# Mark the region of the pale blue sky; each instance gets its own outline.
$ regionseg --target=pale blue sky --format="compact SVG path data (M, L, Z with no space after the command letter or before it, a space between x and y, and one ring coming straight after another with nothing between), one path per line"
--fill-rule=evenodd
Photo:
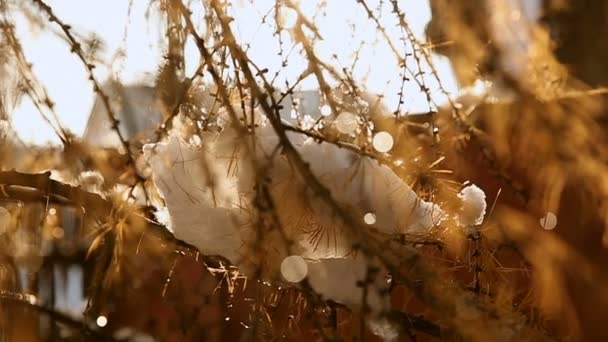
M115 60L113 68L127 84L151 77L162 57L158 44L163 38L163 28L153 9L151 19L146 18L149 0L132 0L131 17L127 16L130 1L106 0L47 0L60 18L84 35L95 33L104 39L106 45L103 57L109 63L121 47L127 49L126 58ZM317 23L325 39L316 47L322 59L330 61L333 53L339 55L337 65L350 66L352 51L359 47L361 41L365 42L354 77L360 80L367 74L366 87L371 91L384 94L390 109L395 107L400 84L399 77L399 68L393 55L383 41L373 44L377 37L375 26L367 17L361 6L354 0L329 0L326 10L327 16L318 18ZM82 134L93 102L92 86L88 80L82 66L63 41L53 34L28 30L24 18L16 16L18 35L22 39L26 55L33 64L35 72L48 88L51 97L55 102L63 125L77 134ZM249 53L258 64L269 68L271 72L280 69L280 60L277 55L278 43L271 27L264 25L260 26L261 16L272 7L273 0L255 0L253 6L249 1L236 0L233 13L240 41L251 45ZM52 131L40 117L31 103L26 98L13 115L13 125L23 140L39 143L58 142ZM430 18L430 11L427 1L401 0L401 4L415 33L422 39L424 27ZM406 103L404 108L412 112L424 112L429 109L426 100L413 81L406 85ZM306 66L305 61L295 50L291 55L288 67L283 70L280 79L294 80ZM437 58L435 63L446 86L450 91L457 91L448 61ZM381 18L392 37L400 37L401 33L387 4ZM192 43L187 45L187 71L193 70L198 62L198 53ZM318 0L302 0L302 10L311 17ZM313 76L303 83L303 89L311 89L317 86ZM102 80L108 76L108 68L100 67L95 71ZM286 36L285 50L290 48L289 36ZM395 44L402 49L402 43L395 38ZM430 89L435 91L437 86L429 82ZM368 0L372 8L377 1Z

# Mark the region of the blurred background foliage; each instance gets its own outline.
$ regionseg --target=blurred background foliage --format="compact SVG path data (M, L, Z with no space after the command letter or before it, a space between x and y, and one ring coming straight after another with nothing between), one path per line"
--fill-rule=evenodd
M104 34L82 35L43 0L0 0L0 321L0 341L81 340L165 341L300 340L378 340L364 325L365 312L322 300L309 288L242 276L220 256L207 256L174 237L153 216L153 205L162 204L141 151L143 144L160 141L174 132L195 144L203 133L222 130L218 112L228 104L219 94L257 106L256 81L266 96L281 105L272 108L294 131L374 157L406 181L420 197L457 212L459 204L449 200L468 181L484 189L490 209L482 226L470 232L447 222L440 231L421 238L397 235L388 293L393 311L387 316L398 332L397 340L606 340L608 312L608 230L608 197L606 85L608 81L608 3L600 0L537 0L534 12L518 1L430 0L431 19L420 38L410 26L404 0L342 0L338 6L351 7L372 27L374 43L365 38L353 50L349 63L315 49L332 27L318 28L329 1L316 1L312 15L302 10L304 1L277 0L264 7L253 1L205 1L157 0L145 1L151 14L149 25L162 28L161 60L156 73L143 82L129 84L114 76L99 77L97 65L115 65L103 57ZM16 30L17 15L28 19L20 24L61 37L71 62L80 64L96 95L84 134L75 134L65 127L45 84L39 79ZM267 43L279 64L248 59L248 41L230 39L243 7L262 10L256 24L271 28ZM21 139L12 126L12 114L24 98L35 106L28 120L39 120L51 127L60 144L36 145ZM381 41L396 65L373 64L367 73L386 72L400 80L382 95L368 90L356 63ZM357 115L361 129L353 136L341 135L330 122L342 110ZM449 60L457 87L456 93L448 90L434 64L441 55ZM395 142L390 154L377 153L371 146L372 133L386 130ZM413 98L427 106L424 110L410 111L407 103ZM281 74L288 64L299 66L293 76ZM189 60L188 41L194 42L196 61ZM254 80L244 77L245 64L256 72ZM404 262L403 255L415 255L415 262ZM310 80L311 90L299 85ZM332 22L337 28L348 22Z

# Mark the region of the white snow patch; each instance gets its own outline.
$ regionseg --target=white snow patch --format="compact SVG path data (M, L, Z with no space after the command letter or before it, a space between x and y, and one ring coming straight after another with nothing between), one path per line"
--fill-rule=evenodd
M85 190L99 194L103 193L103 186L105 181L103 177L100 172L94 171L84 171L79 174L77 181L80 186Z
M324 297L354 308L361 308L364 293L361 284L370 269L376 269L377 273L368 285L367 304L375 314L388 308L388 297L384 291L387 287L382 266L378 261L371 262L363 256L353 256L353 235L340 217L327 206L327 202L313 193L307 183L284 155L277 151L278 139L271 126L264 124L265 118L256 114L255 138L239 136L226 117L227 123L221 133L202 133L200 146L193 147L173 135L160 143L144 145L143 152L152 170L152 178L167 207L158 207L157 219L170 228L176 237L198 248L202 254L223 256L241 268L244 273L253 269L247 254L255 242L253 223L257 216L254 203L255 197L256 170L265 167L263 176L268 182L268 189L276 207L276 212L288 238L296 243L290 251L280 248L285 245L280 234L268 234L264 241L270 257L265 259L273 274L289 269L297 273L282 272L286 280L296 282L307 276L312 287ZM376 221L368 226L388 234L404 233L426 234L445 218L445 214L437 204L421 200L409 186L388 167L374 160L328 143L318 143L291 132L287 135L311 170L339 205L357 217L363 218L366 213L373 213ZM293 257L306 262L306 273L303 267L286 267L285 260ZM311 232L320 229L325 231L318 240L311 240Z
M475 185L471 184L461 190L458 196L462 201L462 205L460 220L463 225L468 226L474 226L481 225L483 222L487 205L485 200L486 196L482 189Z
M361 308L364 297L364 288L367 287L365 302L373 315L377 315L390 307L389 298L382 293L387 288L387 283L385 279L385 273L380 263L369 261L364 256L358 256L354 258L339 258L325 259L318 261L313 261L308 264L308 280L313 289L325 299L330 299L352 308ZM371 279L367 284L365 283L366 277Z
M380 337L385 341L399 341L399 327L394 324L396 323L391 322L385 318L372 318L367 321L368 326L373 334Z

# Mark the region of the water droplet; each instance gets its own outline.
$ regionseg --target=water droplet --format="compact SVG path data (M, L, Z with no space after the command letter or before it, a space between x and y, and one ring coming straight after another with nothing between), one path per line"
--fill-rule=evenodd
M102 315L99 315L96 320L96 324L100 327L105 327L107 325L108 321L106 317Z
M551 230L555 228L557 224L557 218L555 214L551 212L547 212L547 213L544 217L539 220L541 227L542 227L546 230Z
M372 225L376 223L376 215L373 213L370 212L364 215L364 222L369 225Z
M355 114L348 112L343 112L336 118L335 123L336 128L340 133L347 134L351 134L357 129L358 125L357 117Z
M383 153L390 151L392 148L394 143L393 138L390 133L386 132L387 131L383 131L376 134L373 139L373 146L376 151Z
M293 255L285 258L282 262L280 268L281 273L284 279L289 282L296 283L301 281L307 276L308 268L306 263L304 259L299 256Z

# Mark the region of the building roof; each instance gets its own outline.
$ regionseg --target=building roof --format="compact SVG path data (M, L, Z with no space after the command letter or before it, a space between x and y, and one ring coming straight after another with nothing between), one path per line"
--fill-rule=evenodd
M156 101L155 92L153 87L143 85L123 86L115 84L107 87L107 93L113 101L111 105L119 121L119 129L125 138L129 139L139 134L146 136L151 135L161 121L162 117ZM119 146L120 144L117 134L114 133L107 111L99 95L97 95L84 132L83 139L92 144L104 147Z
M162 121L162 115L157 104L155 90L152 86L138 85L130 86L112 85L107 92L111 99L115 99L112 105L119 121L119 129L125 138L130 139L138 135L142 137L152 137L155 130ZM117 135L112 131L111 122L100 96L97 96L89 117L83 137L84 140L92 144L103 147L116 147L121 145ZM285 121L296 124L296 113L302 118L307 115L317 119L320 115L321 96L318 90L307 90L303 91L296 91L290 96L286 96L282 103L281 116ZM292 101L298 107L294 108Z

